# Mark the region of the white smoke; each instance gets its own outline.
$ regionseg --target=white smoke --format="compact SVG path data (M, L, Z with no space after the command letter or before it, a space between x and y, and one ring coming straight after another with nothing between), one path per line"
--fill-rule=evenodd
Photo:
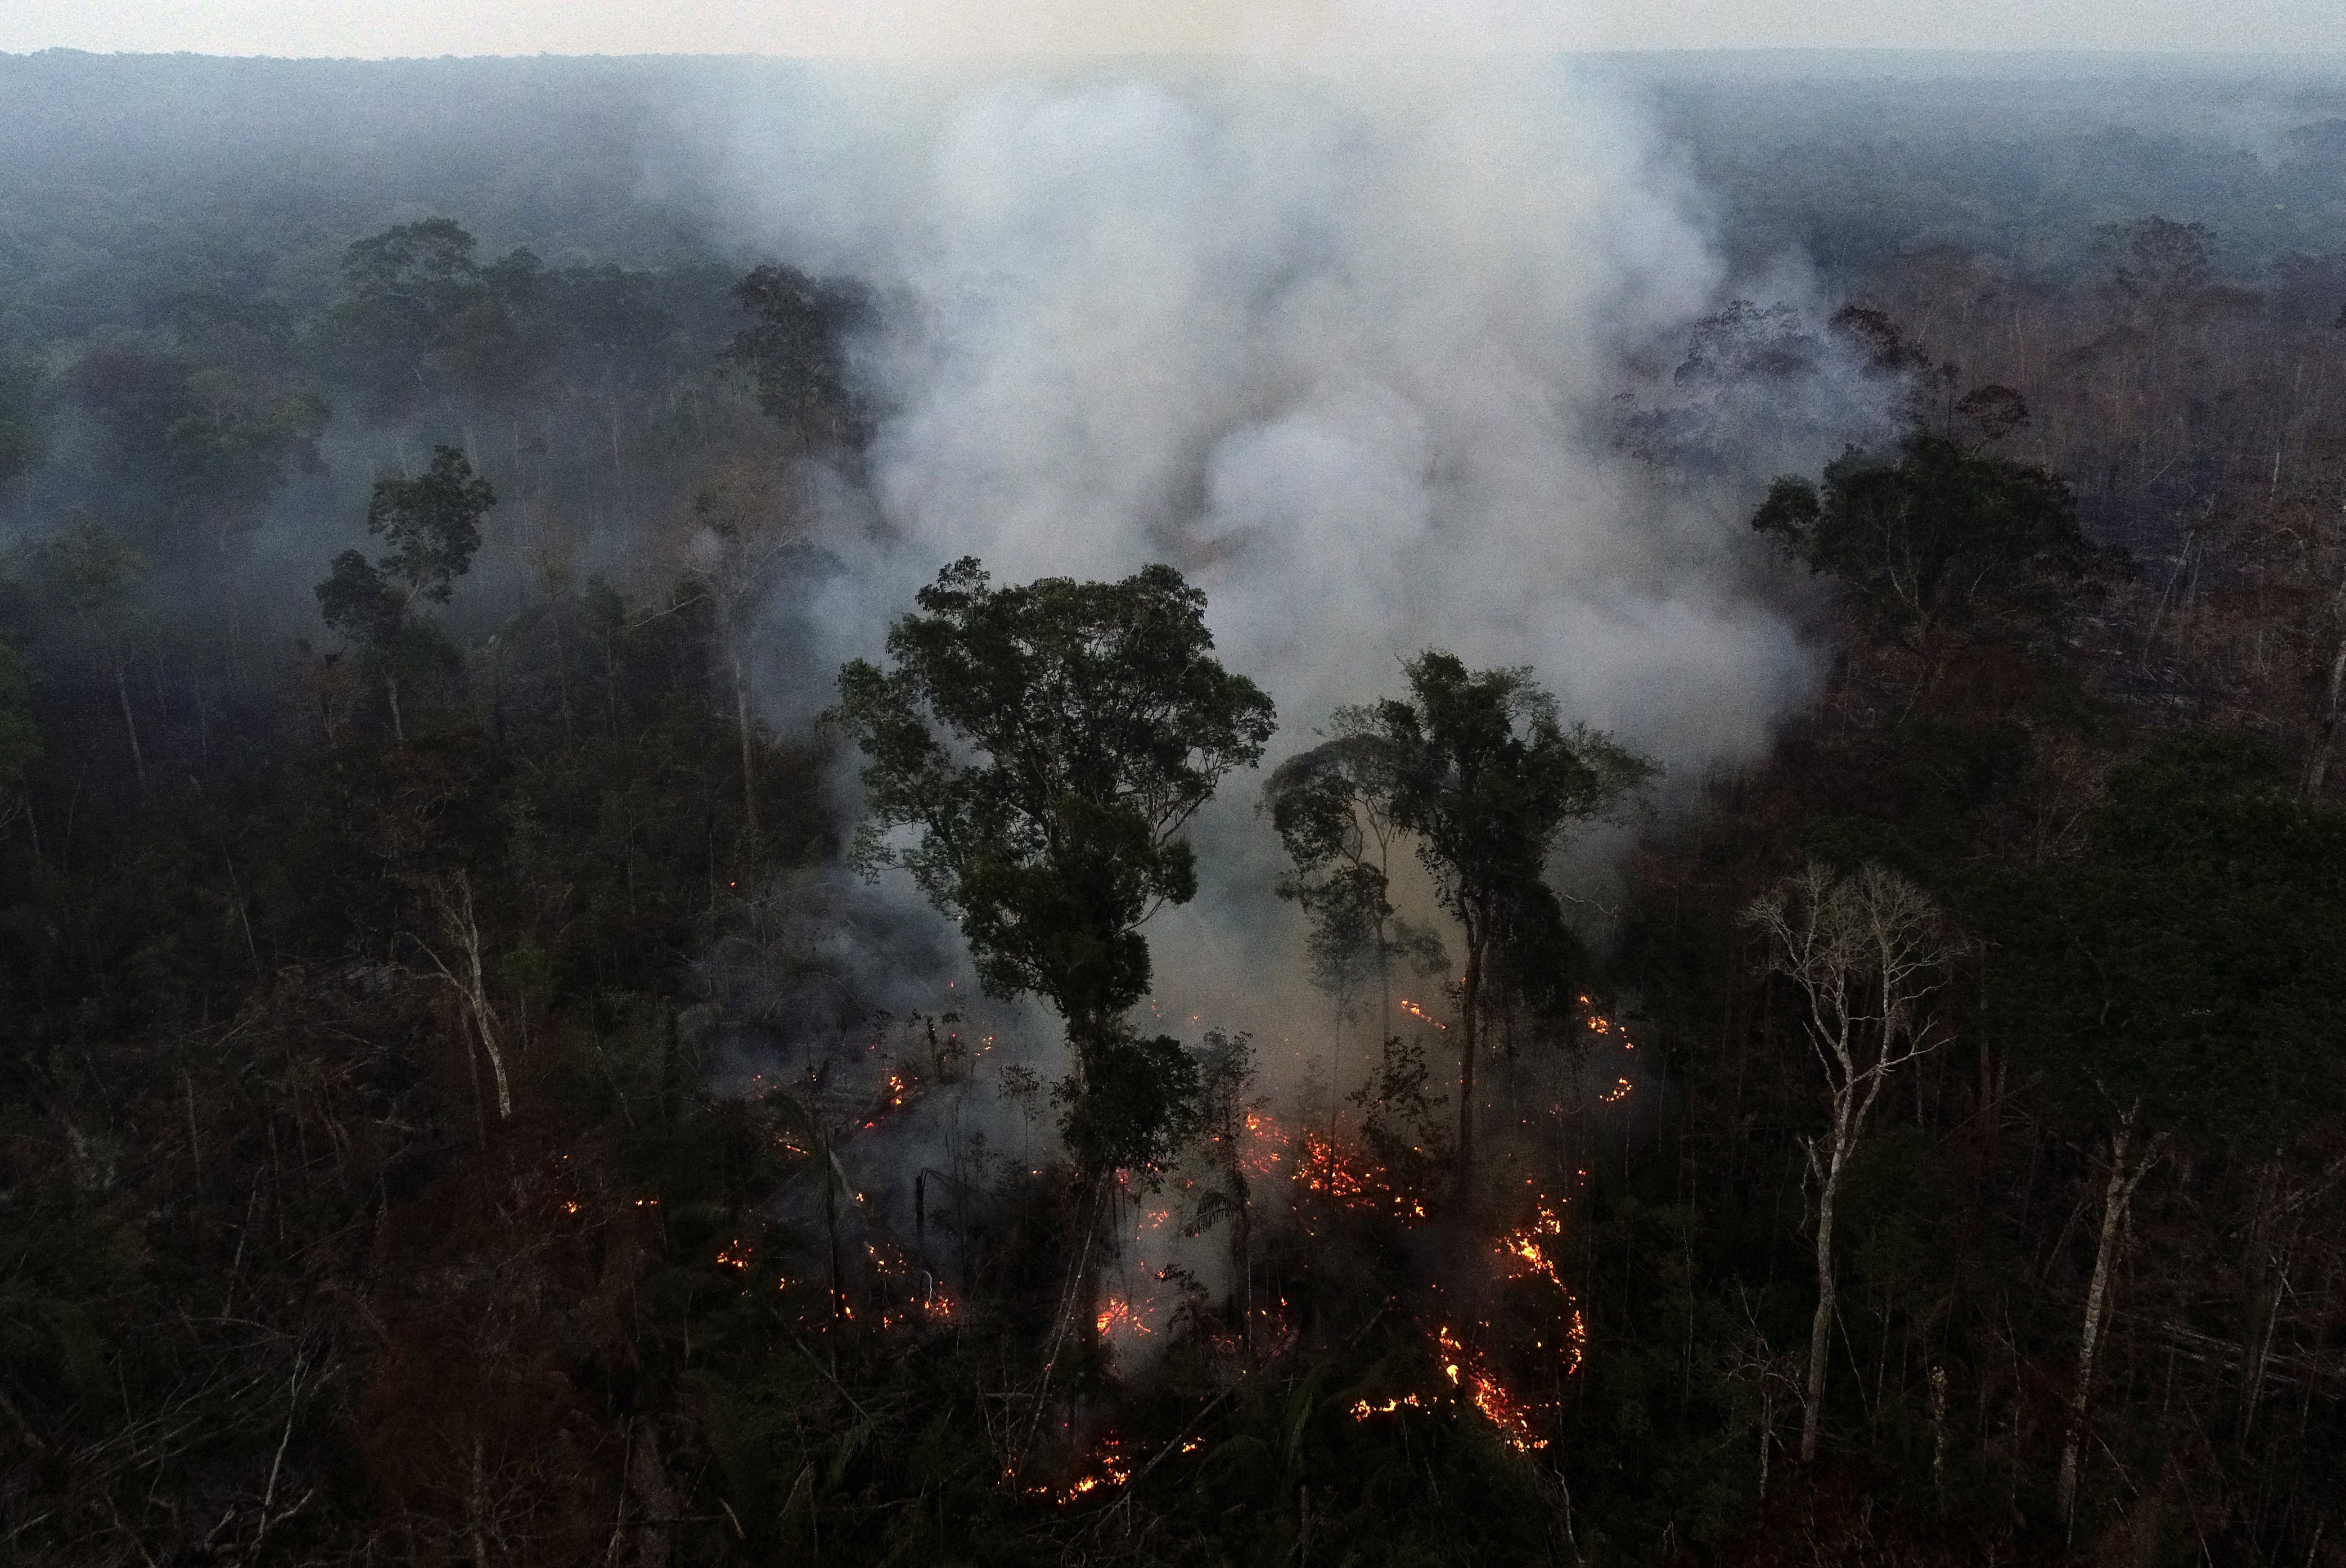
M1789 622L1754 585L1748 512L1765 471L1669 484L1615 449L1613 402L1638 361L1719 303L1724 280L1687 188L1623 104L1564 64L1402 62L1362 56L1087 66L973 76L822 70L786 101L728 106L735 178L759 244L811 270L863 278L882 301L862 367L884 406L871 467L871 504L834 543L849 564L793 608L818 629L794 644L797 718L825 703L839 657L875 651L886 625L943 564L974 554L1005 582L1052 574L1106 578L1168 560L1207 592L1220 656L1280 702L1279 753L1309 745L1333 707L1395 692L1402 657L1442 646L1479 665L1529 665L1573 718L1610 729L1682 780L1756 752L1812 671ZM1152 925L1162 1015L1259 1032L1270 1059L1320 1007L1300 987L1293 912L1270 900L1278 849L1253 814L1260 779L1235 779L1199 826L1206 894ZM1770 452L1769 464L1831 456L1836 439L1812 453Z
M1736 528L1717 508L1664 499L1606 446L1604 414L1624 353L1702 312L1721 280L1673 177L1650 156L1619 106L1560 66L1406 67L1354 61L1344 66L1127 66L978 83L864 76L758 118L741 134L741 184L766 199L770 241L818 267L873 280L886 302L870 368L889 404L872 463L890 563L878 605L843 607L845 641L866 645L908 587L958 555L977 555L1005 581L1049 574L1107 576L1169 559L1206 590L1225 657L1275 692L1293 745L1334 705L1390 690L1405 654L1443 645L1476 662L1533 665L1574 716L1611 728L1680 769L1752 750L1806 671L1782 621L1743 590Z
M839 657L876 651L886 625L944 563L974 554L1005 582L1051 575L1108 578L1167 560L1206 591L1220 656L1280 702L1279 753L1308 746L1333 707L1395 692L1404 657L1442 646L1479 665L1530 665L1572 718L1608 728L1682 779L1756 752L1811 673L1790 624L1753 585L1748 513L1764 470L1670 483L1615 449L1616 397L1641 362L1719 302L1723 279L1682 187L1620 106L1563 66L1353 59L1087 67L984 79L818 74L793 101L738 111L738 186L760 202L758 240L810 270L866 279L882 302L862 366L883 404L866 509L845 514L832 544L845 564L797 605L795 718L823 704ZM1343 1094L1369 1054L1300 981L1300 921L1272 898L1279 847L1254 813L1260 779L1235 778L1198 825L1204 892L1150 926L1158 987L1140 1022L1194 1040L1210 1026L1254 1032L1266 1089ZM1814 463L1839 446L1822 427L1810 452L1770 436L1764 463ZM1185 1254L1160 1231L1136 1237L1127 1271ZM1211 1276L1216 1242L1185 1259Z

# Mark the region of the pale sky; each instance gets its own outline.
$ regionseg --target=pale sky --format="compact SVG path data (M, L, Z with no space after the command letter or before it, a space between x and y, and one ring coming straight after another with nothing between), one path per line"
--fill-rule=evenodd
M752 54L840 56L1222 51L1305 47L1483 52L1523 49L1827 47L2334 53L2346 48L2346 0L0 0L0 53L62 46L93 51L365 56L561 54Z

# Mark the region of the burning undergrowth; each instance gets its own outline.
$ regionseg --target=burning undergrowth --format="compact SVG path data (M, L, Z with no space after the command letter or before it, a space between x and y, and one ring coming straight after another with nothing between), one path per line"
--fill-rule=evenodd
M1484 1159L1472 1200L1462 1198L1435 1068L1454 1021L1424 1003L1351 1093L1310 1104L1260 1087L1250 1040L1209 1030L1185 1048L1198 1068L1198 1096L1177 1156L1158 1171L1117 1170L1106 1192L1100 1261L1088 1293L1069 1287L1062 1262L1086 1224L1053 1115L1054 1054L1035 1017L987 1003L940 962L914 986L899 964L950 950L924 943L917 917L847 880L816 879L778 890L763 916L775 944L761 972L721 974L700 1025L725 1044L719 1091L758 1119L781 1172L763 1235L725 1238L714 1260L790 1334L833 1357L949 1358L976 1368L990 1403L980 1430L1011 1493L1062 1510L1130 1494L1146 1478L1201 1472L1237 1435L1238 1411L1255 1390L1311 1381L1307 1419L1383 1441L1414 1421L1472 1429L1526 1460L1546 1453L1589 1347L1573 1288L1578 1154L1626 1115L1637 1058L1627 1033L1586 997L1567 1029L1504 1043L1492 1059Z

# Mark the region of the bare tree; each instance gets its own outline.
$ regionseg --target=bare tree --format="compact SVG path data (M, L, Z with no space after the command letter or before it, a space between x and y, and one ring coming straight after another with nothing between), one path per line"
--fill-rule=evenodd
M430 943L417 942L439 977L456 993L492 1065L500 1122L510 1120L512 1109L508 1075L498 1036L499 1021L486 987L484 941L476 915L470 875L461 869L429 880L423 887L444 941L452 945L457 964L453 968Z
M2141 1105L2138 1098L2123 1113L2111 1142L2111 1157L2095 1264L2088 1288L2078 1356L2078 1370L2071 1396L2057 1479L2058 1509L2065 1522L2073 1516L2091 1382L2102 1326L2106 1317L2112 1275L2118 1257L2132 1194L2157 1161L2167 1137L2164 1132L2140 1140Z
M1872 1109L1893 1072L1943 1043L1934 1025L1920 1017L1922 1003L1941 985L1954 944L1943 913L1926 893L1895 872L1872 862L1844 878L1814 862L1750 903L1744 919L1769 939L1771 970L1792 980L1803 1003L1802 1028L1823 1070L1830 1103L1826 1130L1806 1141L1808 1168L1818 1187L1815 1251L1820 1295L1810 1334L1800 1458L1812 1463L1817 1448L1837 1294L1833 1251L1838 1199Z

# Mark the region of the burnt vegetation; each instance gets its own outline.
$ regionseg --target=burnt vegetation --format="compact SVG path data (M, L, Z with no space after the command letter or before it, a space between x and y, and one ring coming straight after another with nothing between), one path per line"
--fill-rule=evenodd
M366 126L483 142L437 170L390 133L382 167L321 151L281 191L198 223L154 160L97 143L90 178L129 168L55 246L68 187L31 110L0 256L0 1557L63 1563L2340 1563L2346 1545L2346 201L2339 118L2305 107L2255 175L2211 144L2076 133L2050 175L1994 137L1816 155L1805 110L1739 88L1767 133L1736 139L1678 104L1749 270L1790 234L1821 264L1831 320L1729 305L1650 367L1681 399L1790 387L1833 355L1896 411L1891 430L1810 473L1752 476L1744 514L1830 666L1767 757L1655 799L1653 764L1566 716L1537 674L1423 650L1265 777L1276 699L1216 655L1200 594L1168 565L1115 582L999 583L965 560L901 607L883 657L825 665L785 606L847 570L822 538L884 420L854 353L878 304L860 285L702 247L682 218L597 173L635 122L607 106L555 137L432 127L452 66L318 67ZM1273 1103L1246 1035L1166 1033L1149 1008L1151 916L1198 894L1189 827L1215 792L1259 796L1311 977L1377 1057L1318 1098ZM956 926L983 994L872 984L863 966L958 973L847 870L896 867ZM1623 461L1711 473L1701 428L1628 404ZM1628 845L1617 905L1594 919L1556 857L1604 823ZM468 81L517 124L607 76L558 64ZM1024 996L1068 1039L1064 1077L1006 1061ZM69 57L0 64L53 107L109 77ZM487 247L453 210L564 183ZM997 1135L888 1141L986 1105ZM1149 1236L1181 1237L1183 1266L1130 1268ZM760 676L824 695L781 722Z

